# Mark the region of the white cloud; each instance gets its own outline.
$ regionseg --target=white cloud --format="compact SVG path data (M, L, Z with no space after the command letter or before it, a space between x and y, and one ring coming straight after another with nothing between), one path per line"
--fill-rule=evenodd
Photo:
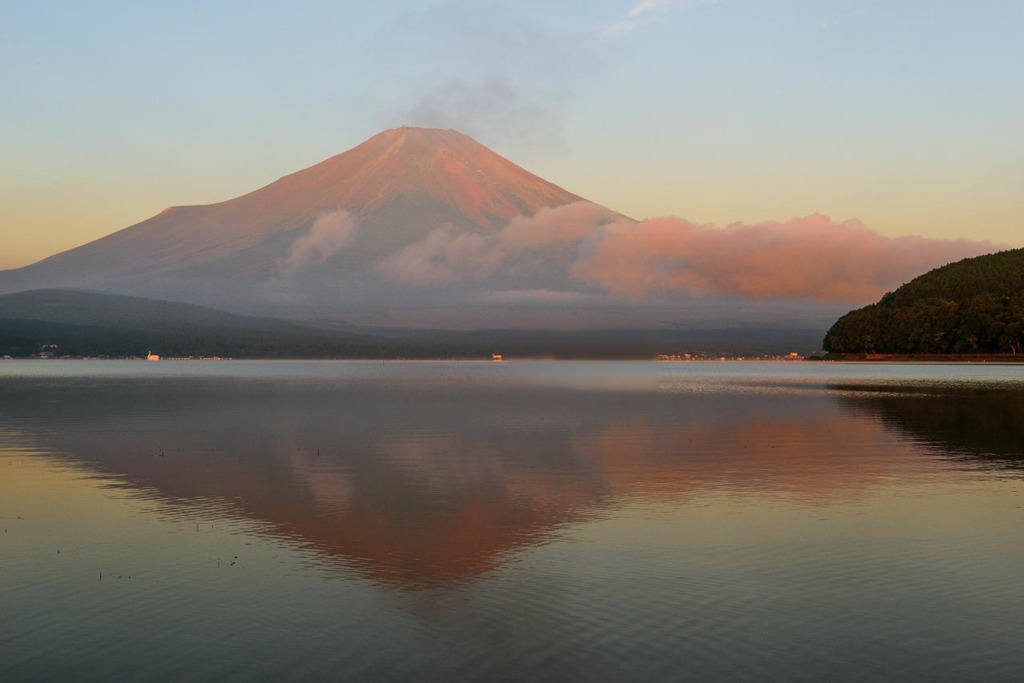
M705 5L719 4L722 0L642 0L637 3L624 15L623 19L608 27L603 31L607 35L613 35L631 32L643 24L647 23L650 13L656 10L673 6L688 7L694 7Z
M827 17L819 21L818 24L819 28L823 31L828 31L836 27L844 24L862 14L862 11L853 11L840 15Z
M643 23L640 19L627 19L606 27L602 32L603 35L612 36L631 32Z
M433 231L420 241L409 244L377 264L376 269L390 280L407 284L428 285L450 283L465 279L482 279L490 275L504 259L504 253L490 236L460 231L449 225Z
M626 19L633 19L649 11L660 7L674 4L678 4L678 0L644 0L633 7L626 15Z
M277 260L277 271L286 276L294 275L298 270L307 266L322 263L340 251L350 242L358 227L354 216L346 210L337 210L322 213L315 221L307 232L294 241L286 258Z
M537 260L543 260L545 253L552 248L578 245L602 225L618 220L628 220L596 204L581 201L557 207L545 207L532 216L517 216L498 232L484 234L464 231L449 225L434 230L421 240L408 244L376 264L377 271L394 282L424 285L442 284L468 280L483 280L509 266L515 266L519 257L534 251Z

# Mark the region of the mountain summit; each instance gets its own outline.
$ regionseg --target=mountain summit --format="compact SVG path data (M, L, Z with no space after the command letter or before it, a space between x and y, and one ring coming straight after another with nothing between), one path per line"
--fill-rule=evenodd
M530 173L458 131L407 127L385 131L353 149L310 168L284 178L267 188L314 203L314 197L328 198L333 205L356 209L361 220L400 201L425 201L439 204L458 213L463 221L485 228L499 227L516 215L531 215L540 209L582 200L578 197Z

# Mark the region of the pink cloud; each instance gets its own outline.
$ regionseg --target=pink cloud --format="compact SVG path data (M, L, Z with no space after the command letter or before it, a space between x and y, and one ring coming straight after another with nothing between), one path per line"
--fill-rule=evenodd
M521 216L513 218L499 233L498 240L510 247L522 249L581 241L590 235L600 226L622 217L601 206L588 202L577 202L557 207L545 207L531 217Z
M753 298L801 298L821 301L866 302L937 266L963 258L996 251L998 246L988 242L931 239L918 237L889 238L865 228L858 220L838 222L817 214L780 223L733 224L721 229L670 217L635 222L622 220L603 226L590 237L571 271L573 277L615 293L642 298L658 293L681 291L696 295L736 295Z
M494 275L528 278L540 273L557 273L612 293L641 299L673 292L701 295L741 296L754 299L775 298L808 299L826 302L866 302L935 267L957 260L994 251L1000 246L987 242L909 237L890 238L870 230L856 220L837 222L818 214L783 222L737 223L721 228L671 217L634 221L589 202L578 202L515 218L494 234L472 233L447 226L392 254L376 265L379 272L394 281L426 285L485 279Z

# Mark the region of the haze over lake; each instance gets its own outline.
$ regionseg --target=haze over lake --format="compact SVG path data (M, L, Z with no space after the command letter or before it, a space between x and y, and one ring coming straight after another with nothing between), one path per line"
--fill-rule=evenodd
M582 362L167 362L7 361L0 365L0 674L2 680L235 680L1019 680L1024 661L1018 638L1024 619L1024 468L1024 367L1016 365Z

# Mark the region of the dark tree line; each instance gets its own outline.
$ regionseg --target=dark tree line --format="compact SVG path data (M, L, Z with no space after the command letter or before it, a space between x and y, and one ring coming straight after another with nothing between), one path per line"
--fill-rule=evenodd
M839 319L826 335L823 346L826 351L839 353L922 354L1021 354L1024 350L1024 248L964 260L932 271L883 296L879 302L851 312Z

